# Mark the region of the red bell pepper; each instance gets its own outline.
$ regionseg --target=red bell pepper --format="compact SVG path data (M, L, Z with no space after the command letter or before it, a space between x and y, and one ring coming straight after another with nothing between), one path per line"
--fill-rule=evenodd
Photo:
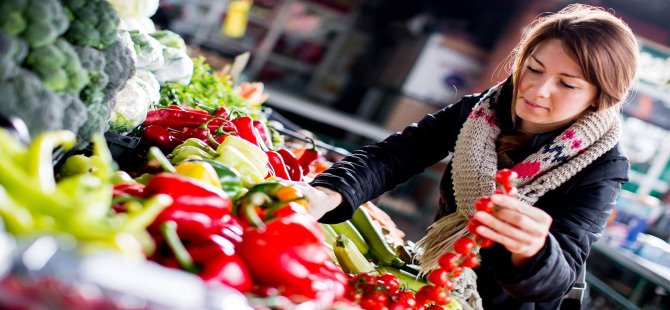
M158 146L164 150L171 150L185 141L175 135L166 127L162 125L150 125L146 127L143 133L143 138L147 140L152 144Z
M229 215L232 208L231 201L224 192L211 186L206 186L190 178L170 173L160 173L151 178L144 191L145 198L161 193L173 197L173 203L161 212L149 227L149 232L156 232L162 223L171 220L177 222L180 228L180 236L187 237L212 234L214 230L222 229L221 225L229 224L233 219L228 218L228 222L223 222L224 216Z
M220 107L212 114L215 116L219 116L227 118L229 115L229 114L228 110L224 107Z
M112 209L117 213L127 212L123 205L123 201L144 197L144 185L140 183L122 183L114 186L113 193Z
M310 168L311 164L315 162L319 158L320 154L315 142L310 139L312 146L309 148L305 149L301 155L298 160L301 167L303 176L308 174L310 172Z
M249 292L253 287L252 279L248 268L242 259L235 251L235 245L225 238L217 235L203 236L196 242L183 236L179 233L179 225L173 221L169 221L162 224L160 228L163 237L172 254L164 256L156 255L151 258L159 263L168 266L178 266L187 271L195 273L207 283L221 283L243 292ZM172 255L176 258L177 264L173 262Z
M266 208L273 205L271 197L264 193L256 191L251 191L241 199L242 203L238 210L252 225L245 230L242 243L238 248L238 252L244 259L258 284L278 288L282 295L286 296L297 302L307 299L318 299L325 302L330 302L343 296L346 280L342 271L329 265L330 258L322 244L325 238L317 222L309 215L304 207L295 202L289 202L268 210L263 221L255 211L259 208ZM263 253L264 260L258 259L259 253Z
M270 150L274 149L271 135L269 130L267 126L264 122L256 120L253 120L253 125L257 132L259 137L267 147Z
M287 180L291 180L286 166L282 157L278 152L274 151L267 151L266 153L268 156L270 168L274 172L274 176L275 176L281 179Z
M147 113L147 117L143 123L145 126L154 125L159 125L169 127L197 127L211 119L210 115L197 112L164 108L162 109L151 110Z
M208 114L207 111L202 110L194 108L188 106L176 105L171 105L167 107L169 108L168 109L178 110L181 111L185 111L202 114Z
M282 148L277 151L283 159L288 171L289 175L291 181L301 181L303 174L301 166L299 162L294 153L287 149Z

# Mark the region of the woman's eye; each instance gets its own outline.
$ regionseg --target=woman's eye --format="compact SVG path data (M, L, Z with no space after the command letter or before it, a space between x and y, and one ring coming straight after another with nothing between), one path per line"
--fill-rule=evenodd
M540 71L531 67L532 66L527 66L527 69L533 73L540 73Z
M563 86L564 87L568 89L573 89L576 87L574 86L573 86L564 82L561 82L561 83Z

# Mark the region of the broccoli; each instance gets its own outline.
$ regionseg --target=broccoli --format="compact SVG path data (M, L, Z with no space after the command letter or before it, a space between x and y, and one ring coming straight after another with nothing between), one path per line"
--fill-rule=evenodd
M45 131L60 129L63 123L64 112L67 107L65 102L53 91L45 87L35 74L25 69L19 69L19 74L0 83L0 97L2 101L0 105L0 114L11 116L16 116L24 121L29 130L31 138Z
M81 46L74 46L79 56L82 66L88 73L89 83L80 93L80 97L84 103L88 105L102 102L105 96L103 92L108 83L109 79L104 70L106 65L105 55L100 51L94 48Z
M93 135L106 132L109 127L108 122L109 114L109 110L103 103L95 103L90 105L86 108L87 112L87 118L86 122L79 130L77 134L77 149L83 149L92 139Z
M62 129L69 130L75 133L79 132L79 128L83 126L87 119L87 111L86 107L79 98L76 94L62 94L60 96L64 103L66 107L64 113L62 124Z
M119 22L119 18L116 12L106 0L91 0L87 1L75 0L61 0L62 3L72 16L71 24L65 35L67 39L75 44L102 49L112 44L117 40L116 29Z
M31 69L37 73L46 86L54 90L70 93L79 93L81 90L89 81L87 73L82 66L75 50L68 42L63 39L58 39L54 44L32 49L28 55L26 61L26 65Z
M24 41L19 38L13 37L2 32L0 32L0 82L8 78L15 76L21 64L25 58L28 50L27 45Z
M24 31L20 32L21 36L26 39L32 48L36 48L48 45L52 43L68 29L69 23L68 17L62 7L58 0L27 0L27 5L23 13L23 18L27 25Z
M106 61L106 65L104 70L105 74L109 77L109 81L104 91L105 98L104 96L103 102L110 102L110 100L118 91L135 72L135 57L133 44L131 39L130 39L127 31L119 31L119 36L127 36L127 38L121 39L118 40L103 50Z
M21 1L15 0L11 1L3 1L0 5L0 31L3 31L11 35L16 36L25 30L27 25L25 20L23 16L23 11L26 5L26 1L24 0Z

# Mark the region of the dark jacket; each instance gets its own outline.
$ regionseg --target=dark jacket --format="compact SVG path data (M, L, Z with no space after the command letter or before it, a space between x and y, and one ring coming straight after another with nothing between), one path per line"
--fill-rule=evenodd
M574 283L594 242L599 238L613 207L621 185L626 182L629 165L628 160L617 145L558 188L543 195L535 205L551 215L553 222L545 246L533 259L517 269L511 263L511 254L499 244L481 251L482 265L474 269L478 276L478 290L483 299L485 309L558 309L561 299ZM345 202L327 214L319 221L326 223L336 223L349 219L357 206L384 193L447 156L454 148L456 138L469 113L482 95L465 96L457 103L427 116L418 123L408 127L401 133L397 133L380 142L362 148L318 176L311 184L330 188L342 194ZM455 211L455 203L450 164L448 165L441 182L439 208L436 219ZM506 81L496 112L503 132L512 130L510 114L511 82ZM563 129L539 135L532 138L525 148L514 154L513 159L520 160L553 140Z

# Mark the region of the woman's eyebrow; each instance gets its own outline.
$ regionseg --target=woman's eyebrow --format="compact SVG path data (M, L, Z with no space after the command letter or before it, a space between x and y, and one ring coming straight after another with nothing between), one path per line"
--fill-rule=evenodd
M584 79L581 75L577 75L569 73L563 72L562 72L559 74L570 78ZM536 57L533 55L531 55L529 56L543 67L545 67L543 63Z

